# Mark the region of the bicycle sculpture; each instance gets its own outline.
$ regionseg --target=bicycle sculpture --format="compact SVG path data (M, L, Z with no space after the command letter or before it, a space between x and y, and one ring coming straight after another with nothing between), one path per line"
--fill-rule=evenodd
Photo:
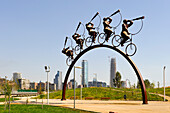
M132 56L136 53L137 49L136 45L132 42L132 37L137 34L142 30L143 26L143 22L144 16L136 18L131 20L127 20L125 19L123 20L121 36L120 35L116 35L115 31L119 25L120 25L122 20L122 16L120 12L120 10L118 10L116 11L108 17L103 18L104 33L99 33L99 29L101 22L101 18L98 11L86 25L86 28L88 32L89 36L85 39L84 37L85 31L85 27L80 21L79 23L74 34L73 33L72 37L75 41L77 45L76 45L74 49L72 45L72 40L69 38L71 41L71 46L65 48L67 41L68 37L66 37L64 47L62 51L62 53L69 57L66 60L66 64L69 66L74 59L73 54L75 53L77 56L83 49L83 47L84 41L87 48L88 47L92 46L95 42L96 38L97 38L99 44L102 45L106 42L108 42L111 37L113 37L111 41L113 47L118 47L121 45L123 48L124 44L128 43L126 47L125 48L125 52L127 56ZM141 26L139 30L135 33L130 33L128 30L128 29L133 23L133 22L137 20L141 20ZM115 14L119 14L120 18L120 19L117 25L113 26L110 26L110 25L112 21L112 16L117 15ZM97 27L96 28L92 22L98 15L99 19L99 23ZM84 30L82 34L81 35L77 33L80 27L80 25L82 25Z
M86 38L85 43L86 47L88 47L92 45L94 43L95 43L96 38L99 33L99 29L101 22L101 16L100 18L98 11L94 16L91 20L89 20L91 21L86 24L86 28L90 36ZM96 27L93 26L95 25L91 22L95 19L93 18L97 18L95 17L98 16L100 20L99 23L100 24ZM98 32L95 31L96 29L97 31Z
M66 48L65 48L68 38L69 37L66 37L63 50L62 49L62 53L66 55L67 56L69 57L66 59L66 63L69 67L71 63L74 59L73 54L74 50L72 46L72 40L70 38L71 42L71 46ZM70 48L71 48L71 49L70 50Z
M125 51L126 55L131 56L132 56L136 53L137 49L136 45L133 43L132 44L132 39L133 35L136 35L137 34L142 30L143 26L143 22L144 16L141 16L143 17L139 17L131 20L126 20L126 18L123 22L122 27L121 37L113 37L112 41L112 45L115 47L118 47L119 45L124 46L124 43L130 43L126 46ZM137 20L141 20L141 26L139 30L135 33L129 33L128 28L129 27L134 23L132 22Z
M79 23L74 34L73 33L72 37L75 41L77 45L76 44L75 50L75 54L78 55L81 51L83 48L84 40L85 40L84 36L85 30L84 26L80 21ZM78 34L77 32L81 24L82 25L83 25L84 30L82 35ZM82 37L84 38L79 38Z
M108 17L103 18L104 33L99 33L99 27L101 23L101 19L98 12L97 12L91 20L86 24L86 28L88 31L89 36L85 39L84 37L85 31L85 27L80 21L79 23L74 34L73 33L72 37L75 41L77 45L74 48L72 45L72 39L71 42L71 46L67 46L69 47L65 48L68 38L69 39L71 38L66 37L64 47L62 51L68 58L66 59L66 63L69 67L66 74L64 82L62 96L62 100L63 100L67 99L65 97L66 88L68 79L72 69L76 63L81 57L83 55L87 52L96 48L103 47L105 47L113 50L117 52L125 58L130 64L134 70L138 78L139 82L141 86L142 95L143 99L143 104L147 104L147 95L145 85L141 75L137 67L133 61L129 58L129 56L133 56L136 53L137 49L136 45L133 43L132 42L132 37L137 34L142 30L143 26L143 22L144 16L129 20L124 19L123 21L121 35L116 35L115 30L116 32L117 27L121 24L122 18L122 14L121 16L120 10L118 10L112 14ZM139 30L135 33L130 33L128 30L128 29L133 23L133 22L137 20L141 20L141 26ZM115 14L119 14L120 18L120 19L119 23L115 26L114 27L110 26L110 25L112 21L112 16L117 15ZM96 27L94 27L94 25L92 22L98 15L100 19L99 25ZM80 25L83 25L84 30L82 35L78 34L77 32L79 29ZM118 48L121 44L122 48L127 42L127 46L125 48L125 53L123 52L119 49ZM109 45L110 44L105 45L104 43L109 41L110 37L112 39L111 42L113 44ZM84 51L83 49L83 46L84 42L87 47ZM96 37L97 39L99 44L93 45L95 43ZM74 60L74 53L77 55ZM112 29L113 27L113 31Z
M122 16L120 12L120 10L118 10L112 14L108 17L103 18L104 32L105 33L100 33L98 37L98 43L100 44L104 44L106 40L108 43L109 38L113 36L114 37L121 37L119 35L115 35L115 31L116 29L120 24L122 20ZM112 21L111 17L117 14L118 12L120 16L120 20L119 23L115 26L113 27L109 25ZM113 31L110 29L113 28Z

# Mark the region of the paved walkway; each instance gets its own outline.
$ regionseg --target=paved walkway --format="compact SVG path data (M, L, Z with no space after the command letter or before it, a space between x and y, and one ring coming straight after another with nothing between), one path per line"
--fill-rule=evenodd
M149 104L145 105L142 104L142 101L116 101L108 100L110 101L94 100L76 100L76 109L81 109L91 111L106 113L109 113L109 111L120 113L170 113L170 102L154 101L149 101ZM50 102L50 105L66 107L74 108L72 107L74 106L73 103L75 101L71 100L61 101L60 99L50 99L49 104ZM42 103L42 99L37 99L37 102L36 99L29 99L29 103L32 104L40 104ZM13 103L25 103L27 98L20 98L23 100L18 100ZM43 99L44 104L48 103L46 99Z

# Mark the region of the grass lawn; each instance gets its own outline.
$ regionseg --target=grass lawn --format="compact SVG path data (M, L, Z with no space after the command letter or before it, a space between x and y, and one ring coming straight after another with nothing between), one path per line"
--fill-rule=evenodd
M87 97L92 97L97 100L100 100L102 96L103 97L108 97L112 100L124 100L124 96L126 93L127 100L140 100L141 102L142 98L142 93L140 89L126 89L110 88L105 88L101 87L95 88L97 87L94 87L90 88L83 88L82 91L82 99L85 99ZM150 101L163 101L163 97L157 96L159 95L151 94L147 93L148 99ZM62 95L62 91L55 91L57 92L50 93L50 99L61 99ZM66 99L69 99L73 97L74 95L73 89L69 89L71 90L66 90ZM77 88L76 91L76 98L79 99L80 99L80 88ZM41 95L37 98L44 98L47 96L45 95Z
M74 110L69 108L56 107L56 106L43 105L43 109L42 110L42 105L16 105L12 104L11 107L11 108L10 112L13 113L92 113L94 112L82 111L78 110ZM4 111L4 105L0 105L0 113L8 113L8 110Z
M5 102L5 98L0 98L0 102ZM14 100L20 100L18 98L14 98ZM10 98L10 101L13 101L13 98ZM7 102L9 100L7 97Z

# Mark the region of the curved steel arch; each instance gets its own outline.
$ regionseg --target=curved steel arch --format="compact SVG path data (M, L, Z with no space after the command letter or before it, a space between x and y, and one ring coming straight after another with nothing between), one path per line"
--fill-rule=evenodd
M140 72L139 71L137 67L133 61L123 52L117 48L109 45L93 45L95 46L91 46L87 48L81 52L76 56L74 60L69 67L66 74L63 87L62 94L62 99L60 100L66 100L65 95L67 82L68 80L68 78L72 69L74 65L82 55L83 55L87 52L93 49L98 48L104 47L107 48L114 50L122 55L130 64L134 70L138 78L139 82L141 86L143 100L143 104L148 104L146 90L144 82Z

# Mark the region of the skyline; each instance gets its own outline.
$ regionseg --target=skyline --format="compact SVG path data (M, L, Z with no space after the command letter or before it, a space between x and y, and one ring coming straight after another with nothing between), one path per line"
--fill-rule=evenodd
M45 64L51 67L50 77L50 82L53 81L54 76L58 70L63 72L63 80L68 68L65 62L67 57L61 53L64 43L65 37L67 36L71 37L74 32L79 21L85 24L89 21L96 12L100 13L101 19L111 14L118 9L121 11L123 18L131 19L140 16L145 16L144 23L144 27L140 33L134 37L133 41L137 46L137 53L132 57L130 57L135 63L141 72L143 79L148 79L157 86L157 81L159 81L162 87L163 71L163 67L166 66L166 86L170 86L170 68L170 52L167 51L170 47L168 43L170 41L168 32L170 24L170 18L169 14L170 8L168 5L170 1L146 1L148 0L140 1L131 0L131 2L127 1L114 1L108 0L107 2L94 0L94 1L86 0L88 1L58 1L52 0L49 2L44 0L28 1L17 0L15 1L0 1L1 18L0 19L0 53L1 51L0 59L0 77L4 77L7 76L12 79L12 72L20 72L23 74L23 78L31 78L35 81L46 81L46 74L44 68ZM116 58L117 64L117 71L121 72L123 80L129 79L132 83L136 81L136 76L127 61L115 52L107 49L96 49L89 52L80 59L76 65L77 66L81 66L81 60L88 60L90 81L94 77L92 73L97 73L97 79L109 83L110 67L108 57L112 57ZM76 70L76 77L80 82L80 70ZM100 32L103 32L103 26L101 22ZM117 33L119 34L122 26L120 25ZM69 79L73 77L71 72ZM124 47L120 49L124 51ZM88 36L86 30L86 37Z

